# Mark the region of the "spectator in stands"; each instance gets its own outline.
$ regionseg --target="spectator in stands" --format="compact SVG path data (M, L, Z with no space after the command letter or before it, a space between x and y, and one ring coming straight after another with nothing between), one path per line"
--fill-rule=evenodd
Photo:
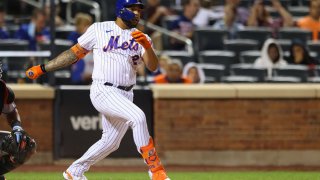
M280 0L271 0L272 4L272 7L279 13L281 17L279 18L275 18L271 17L266 8L265 3L267 1L259 0L255 0L254 4L251 9L251 13L248 19L247 25L249 26L260 27L271 27L274 32L274 33L281 27L289 27L293 25L293 22L291 14L283 7L279 1Z
M171 62L172 59L168 56L164 55L161 55L159 58L159 66L157 70L153 72L151 72L152 74L150 75L155 76L162 74L166 74L166 73L168 70L168 66Z
M281 47L275 40L270 38L271 39L267 39L264 44L261 51L261 56L254 62L254 66L260 68L266 68L268 72L268 78L272 78L272 74L273 68L286 66L288 64L287 63L283 58L283 52Z
M166 74L162 74L157 76L154 78L154 82L158 84L173 83L184 83L188 84L193 82L189 79L182 76L182 64L180 60L174 59L168 64L168 68Z
M315 76L316 74L316 65L318 64L317 60L312 57L311 56L304 42L299 39L293 39L292 42L289 52L290 53L288 57L285 57L286 61L290 64L303 65L307 65L309 69L309 76Z
M197 14L193 19L192 22L198 27L206 27L210 25L211 21L216 21L223 18L224 14L223 12L217 12L211 9L212 3L214 3L210 0L202 0L201 2L201 6Z
M222 6L217 6L213 8L213 11L217 14L222 15L220 19L221 19L226 15L225 12L225 6L234 6L232 7L236 8L236 22L240 23L244 25L248 24L247 23L248 18L250 13L249 12L247 8L243 7L240 6L240 0L225 0L225 4Z
M32 14L31 21L29 24L25 24L21 25L19 30L15 33L15 38L29 41L29 49L32 50L37 50L37 44L39 43L48 42L50 39L50 33L48 29L46 27L46 15L44 11L43 10L35 9Z
M65 24L64 21L59 15L61 9L59 0L55 0L54 2L55 6L55 23L56 27L63 26ZM51 17L50 12L51 14L50 3L51 3L50 0L46 0L45 9L47 20L48 23L50 20L50 15Z
M244 26L240 23L236 21L236 17L237 13L236 7L231 5L226 5L225 8L225 14L224 19L218 21L214 24L213 28L216 29L225 29L228 31L229 35L229 39L236 39L237 37L237 32L240 30L244 29Z
M295 64L310 65L314 65L318 64L316 60L312 57L311 57L309 52L304 42L299 39L293 39L290 48L289 53L290 53L288 57L285 58L286 60L289 64Z
M6 30L5 25L5 19L6 13L3 7L1 5L0 8L0 39L7 39L9 38L9 34Z
M144 17L147 22L154 24L161 27L162 26L161 24L164 17L172 14L171 10L168 8L164 6L161 6L160 1L161 0L148 0L147 3L147 5L144 11ZM162 50L163 49L162 44L161 33L147 28L145 32L150 35L151 39L152 39L154 48L158 50ZM144 27L139 27L139 29L144 30Z
M90 71L92 72L91 64L91 60L93 63L93 59L92 55L88 55L83 59L80 60L76 63L71 66L71 80L72 84L81 85L85 84L89 84L91 81L91 77L90 79L91 74ZM74 44L78 43L78 39L87 29L93 22L92 18L90 15L83 13L77 13L75 17L75 23L76 31L70 33L68 37L68 40L72 41Z
M196 15L200 7L200 1L198 0L183 0L182 2L183 10L183 14L180 16L181 17L172 23L172 27L170 29L176 32L181 35L192 39L195 26L192 22L192 20ZM173 38L172 38L170 43L171 43L173 49L179 50L183 50L185 48L185 44L184 43Z
M204 72L197 64L193 62L190 62L186 64L183 69L183 77L186 77L192 81L192 83L205 83L205 76Z
M313 32L313 40L318 40L320 39L319 35L320 31L320 1L316 0L311 0L310 3L310 13L309 15L302 18L297 21L297 26L301 28L309 30Z
M77 39L82 35L93 22L92 17L90 15L83 13L77 13L75 17L75 23L76 31L72 32L68 35L68 40L72 41L75 45L77 43Z
M147 3L147 5L144 11L144 16L147 21L151 23L156 25L161 26L161 22L164 16L170 15L172 14L168 8L164 6L161 6L160 1L161 0L148 0Z

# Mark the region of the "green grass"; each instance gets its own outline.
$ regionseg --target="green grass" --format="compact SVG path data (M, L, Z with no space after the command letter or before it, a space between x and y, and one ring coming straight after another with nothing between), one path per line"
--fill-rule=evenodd
M320 180L320 172L281 172L275 171L273 172L171 172L168 174L172 180ZM94 172L90 172L85 174L89 180L148 180L147 173L135 173L131 172L125 173L126 172L116 173L108 173ZM63 179L61 173L45 172L15 172L9 173L5 176L9 180L59 180Z

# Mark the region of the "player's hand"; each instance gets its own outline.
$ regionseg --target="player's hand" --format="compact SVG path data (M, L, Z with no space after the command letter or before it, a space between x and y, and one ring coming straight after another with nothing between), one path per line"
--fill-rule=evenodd
M41 65L36 65L38 66L34 66L30 68L26 71L26 76L30 79L36 79L40 76L45 73L41 68Z
M24 148L25 144L24 145L25 139L25 131L21 128L23 127L18 126L14 126L13 128L12 135L14 140L17 145L17 150L18 152L20 148Z
M23 127L18 126L14 126L12 130L12 135L17 144L19 145L21 142L25 133L23 129L21 128Z
M137 30L133 32L132 31L131 35L135 40L137 42L142 45L145 49L147 49L151 48L151 44L148 40L146 36L143 32Z

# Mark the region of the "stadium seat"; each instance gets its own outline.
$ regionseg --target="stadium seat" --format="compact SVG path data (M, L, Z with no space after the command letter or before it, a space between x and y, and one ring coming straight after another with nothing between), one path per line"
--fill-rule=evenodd
M185 51L164 51L163 50L162 55L166 55L172 58L175 58L180 60L183 64L184 65L185 65L189 62L198 62L193 55L192 55Z
M301 1L303 0L291 0L290 3L291 1L290 6L302 6L302 2Z
M291 1L290 3L290 0L279 0L283 7L288 7L286 6L290 5ZM268 6L272 6L272 4L271 0L264 0L266 5Z
M234 75L245 76L256 77L258 82L264 82L267 75L267 69L254 67L253 64L236 64L231 66L231 74Z
M312 39L312 32L308 30L297 28L291 28L285 27L287 28L281 28L278 33L280 39L299 39L305 42Z
M311 52L317 52L317 59L320 63L320 41L308 41L307 43L308 47Z
M243 7L248 8L252 5L252 0L241 0L239 6Z
M64 51L70 48L73 44L71 41L67 40L60 39L56 39L55 42L55 51L51 53L55 54L53 55L58 55ZM40 45L39 43L40 50L50 50L50 43L41 43Z
M294 7L290 6L289 8L288 6L288 9L290 13L293 17L303 17L308 15L309 13L309 7L301 6Z
M236 60L235 53L231 51L225 51L214 50L210 51L204 51L200 52L199 57L199 62L201 63L212 64L216 64L225 66L225 74L228 74L230 69L230 65L236 63Z
M59 39L67 39L69 35L71 32L75 31L75 27L70 25L64 25L66 26L58 27L56 30L56 38Z
M199 63L198 66L202 69L203 69L206 79L210 79L211 82L220 82L222 77L224 76L225 68L223 65L217 65L209 64Z
M250 51L242 51L240 54L240 62L242 63L249 64L253 64L257 58L261 56L261 51L257 50L252 50Z
M310 0L300 0L302 1L302 5L305 6L309 7L310 4Z
M13 39L1 39L0 42L0 50L3 51L9 51L28 50L29 48L29 42L25 40Z
M259 42L255 40L247 39L237 39L233 40L226 40L224 41L225 49L230 51L234 51L237 57L238 56L239 56L242 51L253 50L258 50L258 48Z
M274 83L297 83L301 82L301 79L296 77L282 76L274 76L276 77L269 78L265 81L267 82Z
M250 39L257 40L259 43L259 48L261 47L265 40L271 37L272 37L272 30L270 28L260 27L247 27L244 29L239 31L238 33L238 37L241 39Z
M294 77L299 78L301 82L306 82L308 78L308 76L309 70L307 66L301 65L288 65L284 67L274 68L275 76L290 77Z
M309 79L308 77L308 82L311 83L320 83L320 77L310 77Z
M289 51L290 50L291 42L292 44L291 40L287 39L276 39L276 41L281 47L284 52L287 51Z
M227 35L227 31L225 30L215 30L211 28L199 28L194 31L194 49L196 54L197 54L201 51L210 50L223 50L224 46L223 45L224 39L226 39Z
M237 76L234 75L230 76L222 77L222 82L229 83L251 83L258 82L258 78L257 77L247 76Z

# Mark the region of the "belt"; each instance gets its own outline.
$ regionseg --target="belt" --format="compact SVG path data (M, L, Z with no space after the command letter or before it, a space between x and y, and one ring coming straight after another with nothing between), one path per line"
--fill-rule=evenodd
M134 86L135 85L127 86L114 86L114 84L107 82L105 83L104 84L104 85L116 87L116 88L126 91L130 91Z

